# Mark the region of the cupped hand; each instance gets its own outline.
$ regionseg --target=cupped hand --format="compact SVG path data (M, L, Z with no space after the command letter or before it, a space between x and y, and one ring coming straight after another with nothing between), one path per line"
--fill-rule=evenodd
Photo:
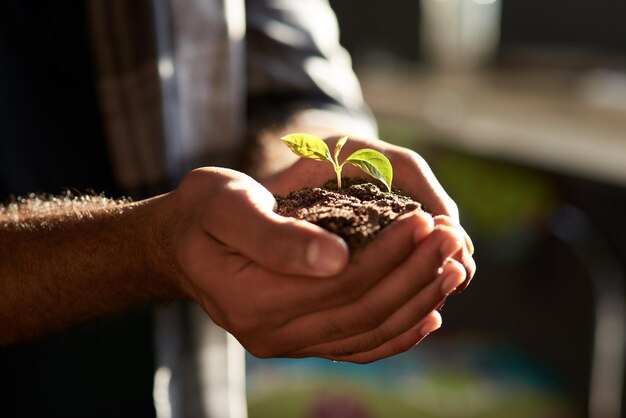
M369 362L405 351L441 325L441 319L435 311L445 298L465 280L465 271L459 263L450 258L463 248L463 237L456 228L436 224L430 216L419 213L405 214L367 247L349 259L346 245L336 236L306 222L280 217L273 212L275 201L269 191L250 178L233 170L206 168L189 173L176 191L166 196L167 213L170 218L170 243L168 253L176 269L177 280L188 295L199 303L213 320L236 337L248 351L259 357L295 357L314 356L343 361Z
M393 186L399 188L403 193L424 205L424 209L434 216L437 225L444 225L458 230L464 236L465 246L453 257L465 267L467 280L459 287L458 291L464 289L475 275L476 265L473 259L474 248L471 240L460 224L458 207L441 186L428 164L420 155L409 149L393 145L377 139L370 139L350 138L342 150L339 160L340 162L356 150L363 148L373 148L383 153L389 158L394 170ZM316 187L334 178L334 173L330 165L323 162L302 158L290 167L263 182L272 193L279 195L286 195L291 191L306 187ZM355 167L345 164L343 172L344 176L366 177L367 175ZM338 138L329 138L325 140L332 152Z

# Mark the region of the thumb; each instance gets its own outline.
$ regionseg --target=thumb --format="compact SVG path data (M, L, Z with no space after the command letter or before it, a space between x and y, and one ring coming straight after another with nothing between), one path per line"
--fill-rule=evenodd
M306 221L283 217L273 212L276 202L272 194L260 184L251 178L236 172L218 193L219 199L211 199L212 210L208 211L209 217L205 229L215 238L256 263L276 273L311 276L330 276L340 273L347 265L349 256L346 243L338 236Z

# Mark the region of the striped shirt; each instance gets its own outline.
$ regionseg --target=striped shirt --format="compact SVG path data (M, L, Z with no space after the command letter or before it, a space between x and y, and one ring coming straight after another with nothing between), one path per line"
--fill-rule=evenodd
M375 135L375 128L363 103L357 80L352 71L349 56L339 45L337 23L326 0L91 0L89 11L98 78L98 90L115 177L124 189L134 194L157 192L164 187L172 187L189 170L202 165L233 166L247 138L255 136L249 129L260 126L256 118L267 117L265 107L284 111L307 108L307 117L342 132ZM241 418L246 417L243 356L243 350L233 338L212 323L198 307L181 303L160 309L156 315L156 337L157 367L154 390L158 417L186 417Z

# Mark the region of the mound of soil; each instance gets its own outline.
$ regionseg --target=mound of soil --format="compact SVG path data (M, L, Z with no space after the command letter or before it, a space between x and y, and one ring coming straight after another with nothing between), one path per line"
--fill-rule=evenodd
M337 190L337 181L330 181L318 188L306 188L289 193L286 197L276 196L278 206L276 212L283 216L306 220L340 236L347 242L348 246L352 252L363 247L369 242L385 227L395 219L403 214L422 208L420 203L414 201L410 198L397 193L390 193L382 190L376 185L365 179L342 178L342 190Z

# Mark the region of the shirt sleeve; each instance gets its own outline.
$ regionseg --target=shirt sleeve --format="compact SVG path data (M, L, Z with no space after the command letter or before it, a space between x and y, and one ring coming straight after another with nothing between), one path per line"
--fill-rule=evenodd
M247 69L248 115L253 119L269 104L284 111L304 109L309 122L317 122L335 127L340 131L356 135L376 136L375 122L363 99L359 83L352 69L349 54L339 43L339 30L336 18L327 0L300 0L296 1L274 0L249 0L246 4L247 27L246 46Z

